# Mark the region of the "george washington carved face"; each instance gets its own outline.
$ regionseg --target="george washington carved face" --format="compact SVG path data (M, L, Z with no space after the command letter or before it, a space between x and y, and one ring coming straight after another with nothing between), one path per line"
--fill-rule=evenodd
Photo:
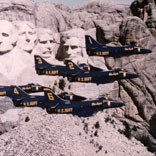
M15 47L17 39L16 32L15 34L15 29L12 23L8 21L4 20L0 20L0 55L2 55L9 52Z

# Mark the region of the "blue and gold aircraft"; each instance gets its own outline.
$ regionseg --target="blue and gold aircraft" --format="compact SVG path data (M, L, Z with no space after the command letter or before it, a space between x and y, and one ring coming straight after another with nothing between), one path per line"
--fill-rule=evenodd
M126 71L122 69L117 69L110 71L94 72L96 71L86 71L79 68L80 67L76 65L68 58L66 58L65 61L65 63L68 68L67 77L70 82L79 82L88 83L86 82L101 84L109 83L113 82L117 80L126 79L137 78L138 76L137 74L129 73Z
M115 46L117 47L109 46L104 46L98 42L94 40L91 36L87 35L85 35L86 49L88 55L91 56L103 56L101 57L105 56L112 57L116 58L124 56L128 56L138 54L143 54L150 53L153 52L149 49L146 49L139 47L134 44L127 46Z
M44 96L36 96L27 94L26 92L17 86L13 85L10 86L10 90L7 95L7 96L12 99L13 103L16 107L24 107L22 106L32 107L39 106L37 107L45 108L45 105Z
M125 105L125 104L121 102L117 102L113 101L105 100L105 98L100 98L96 100L88 101L75 101L65 100L56 95L49 89L44 89L44 96L35 96L29 95L17 86L11 86L11 94L9 95L8 96L13 99L12 100L15 106L20 107L40 107L47 110L48 113L63 114L70 114L87 117L88 116L92 115L96 112L104 109L121 107Z
M53 65L44 60L43 58L38 55L34 55L35 62L35 66L36 72L38 75L42 75L57 76L64 76L62 77L66 76L66 67L64 66L57 65Z
M30 93L43 92L44 89L49 87L45 87L41 85L32 83L28 83L30 84L18 86L27 93ZM7 95L10 91L10 86L0 86L0 96L7 96Z
M125 105L124 103L120 102L105 100L105 98L100 98L96 100L86 101L76 101L64 100L59 97L60 96L55 95L52 91L48 90L44 92L47 100L48 99L46 103L46 109L48 113L63 114L70 114L77 115L83 117L87 117L92 115L95 113L104 109L113 108L121 107Z

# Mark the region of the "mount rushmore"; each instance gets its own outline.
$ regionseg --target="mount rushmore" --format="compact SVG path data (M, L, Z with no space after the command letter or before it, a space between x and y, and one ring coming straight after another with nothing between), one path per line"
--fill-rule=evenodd
M65 83L64 90L88 98L96 98L102 96L106 96L116 100L120 100L126 104L125 108L121 108L100 112L90 118L80 118L70 115L48 115L45 111L38 108L14 108L10 99L4 98L0 98L0 155L60 155L126 155L153 155L156 150L156 137L155 133L156 129L155 123L156 119L156 57L155 53L156 49L155 38L156 2L153 0L135 0L130 4L116 3L112 1L90 1L76 7L71 8L62 4L53 3L48 1L40 3L32 0L13 0L9 2L5 1L0 1L0 76L1 78L0 85L8 85L12 84L21 85L29 83L37 83L55 89L55 92L62 92L59 88L59 81L64 78L56 76L40 76L36 74L34 66L34 54L40 55L51 64L64 65L63 61L65 57L69 57L77 64L86 63L102 69L106 71L117 68L123 68L130 72L138 74L140 78L129 80L122 80L112 83L99 85L93 84L71 83L66 79L64 79ZM85 49L85 33L90 35L104 45L123 46L135 42L140 46L152 50L151 54L133 56L117 58L106 58L88 56Z

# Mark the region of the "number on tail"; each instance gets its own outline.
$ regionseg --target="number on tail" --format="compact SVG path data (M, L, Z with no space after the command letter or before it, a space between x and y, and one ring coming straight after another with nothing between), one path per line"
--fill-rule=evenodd
M52 93L48 93L47 96L48 94L48 99L52 101L54 101L54 95L53 97Z
M42 64L43 63L40 57L35 58L37 59L38 63L38 64Z
M18 90L16 89L18 88L14 88L14 94L19 94Z
M68 62L69 67L72 71L74 68L73 63L72 62Z

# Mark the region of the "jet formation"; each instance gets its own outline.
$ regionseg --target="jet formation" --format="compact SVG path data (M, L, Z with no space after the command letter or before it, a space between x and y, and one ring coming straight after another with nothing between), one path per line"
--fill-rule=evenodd
M100 111L104 109L120 107L124 106L125 104L121 102L111 101L113 100L108 100L102 97L95 100L83 100L79 101L67 100L62 99L61 97L57 95L48 88L45 88L44 91L44 96L36 96L27 94L26 92L19 87L14 85L12 85L11 87L10 85L10 90L11 94L7 95L9 97L12 99L13 103L16 107L40 107L44 109L49 113L60 114L71 114L76 115L82 117L87 117L94 114L96 112Z
M91 56L111 57L118 58L123 56L127 56L139 54L145 54L153 52L149 49L147 49L136 46L136 44L132 44L128 46L104 46L100 43L94 39L90 36L89 35L85 35L86 50L88 55Z
M63 92L57 95L49 88L36 84L31 83L26 85L20 86L14 86L16 85L8 86L0 86L0 96L7 96L12 99L14 105L18 107L40 107L44 109L49 113L60 114L71 114L86 117L94 114L95 113L104 109L121 107L125 105L124 103L115 101L104 97L100 97L96 99L91 100L81 96L76 95L72 93ZM117 80L138 78L139 74L130 73L123 69L116 69L108 71L104 71L101 69L90 65L84 64L77 65L68 58L66 58L64 62L65 64L64 66L56 65L51 64L38 55L34 55L36 73L39 75L58 76L66 77L70 82L93 83L100 84L111 83ZM103 46L98 42L88 35L85 36L87 54L90 56L105 56L112 57L116 58L124 56L128 56L136 54L143 54L150 53L153 51L139 47L134 44L127 46L114 47L110 46ZM37 92L44 92L44 95L29 95L29 93L35 93Z
M41 57L37 55L35 55L35 68L38 75L39 72L39 75L53 75L54 71L55 71L55 75L66 77L71 82L93 83L100 84L111 83L117 80L126 79L136 78L139 76L136 74L130 73L123 69L116 69L109 71L102 71L101 69L91 66L89 66L85 64L80 64L80 66L78 66L68 58L65 59L65 65L67 66L54 66L51 64L47 62ZM37 61L40 60L39 62ZM56 73L57 70L57 75ZM82 66L82 70L81 68Z

